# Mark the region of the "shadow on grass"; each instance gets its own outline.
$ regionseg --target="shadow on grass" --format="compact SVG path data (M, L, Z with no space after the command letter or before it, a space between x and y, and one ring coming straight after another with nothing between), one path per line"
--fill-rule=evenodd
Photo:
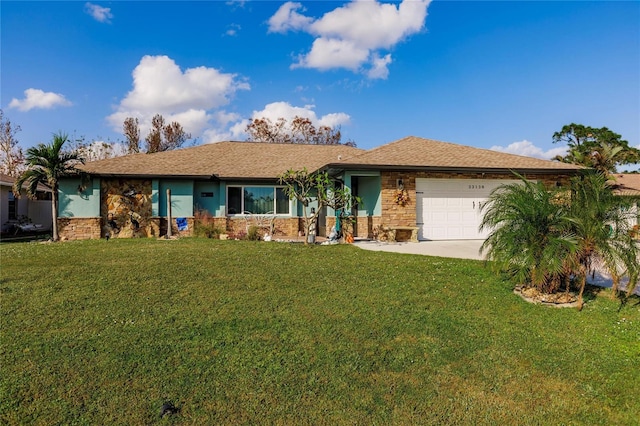
M631 306L632 307L640 305L640 296L636 294L629 295L624 291L619 290L615 296L615 299L619 301L618 313L627 306ZM609 288L592 285L587 285L584 292L583 297L585 303L590 302L594 300L604 291L613 291Z
M618 292L616 297L620 302L619 306L618 311L619 312L628 305L634 307L640 305L640 296L634 294L628 295L624 292Z
M592 301L596 299L600 293L606 289L606 288L593 285L587 284L584 291L583 295L583 299L585 303L591 302Z

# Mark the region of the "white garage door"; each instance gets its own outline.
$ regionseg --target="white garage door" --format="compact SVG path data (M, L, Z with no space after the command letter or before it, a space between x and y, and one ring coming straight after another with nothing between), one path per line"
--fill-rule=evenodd
M419 229L418 238L422 240L449 240L482 239L487 237L488 231L479 232L478 228L481 221L481 207L486 201L492 190L504 184L518 182L514 180L470 179L425 179L417 178L416 183L417 223Z

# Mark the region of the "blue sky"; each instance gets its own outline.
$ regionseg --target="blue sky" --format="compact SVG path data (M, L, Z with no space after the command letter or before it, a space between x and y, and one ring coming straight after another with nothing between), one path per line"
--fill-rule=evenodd
M640 2L550 2L420 1L387 2L163 1L120 1L0 2L1 30L1 107L12 122L23 128L17 136L23 148L47 141L59 130L91 140L122 140L122 121L128 116L139 117L144 129L155 112L180 122L201 143L223 140L245 140L243 131L249 118L264 116L274 119L299 115L311 118L316 124L341 125L343 138L367 149L411 135L547 158L564 149L552 143L552 134L570 122L613 129L633 146L640 147Z

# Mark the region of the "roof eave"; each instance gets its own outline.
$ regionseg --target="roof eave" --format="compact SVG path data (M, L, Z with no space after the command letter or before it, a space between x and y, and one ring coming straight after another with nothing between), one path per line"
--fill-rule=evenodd
M133 174L127 173L111 173L97 172L85 171L86 174L90 176L112 178L120 178L124 177L128 178L147 179L186 179L203 180L201 179L210 180L216 180L218 179L216 175L182 175L160 174L141 174L137 173Z
M532 168L524 168L520 167L508 168L476 167L455 167L433 166L413 166L391 165L369 164L357 164L359 163L348 164L340 163L342 164L331 163L320 169L323 170L329 170L332 172L337 172L349 169L372 170L372 169L381 170L412 171L452 172L489 173L509 173L516 172L521 174L528 173L546 174L569 173L579 173L584 169L578 168L560 168L554 169Z

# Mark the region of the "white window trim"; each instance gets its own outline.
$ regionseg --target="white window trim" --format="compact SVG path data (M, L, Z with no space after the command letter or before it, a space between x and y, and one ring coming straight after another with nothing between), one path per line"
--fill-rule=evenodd
M245 217L255 215L271 215L279 217L292 217L293 207L293 200L289 199L289 213L275 213L276 191L278 188L282 189L286 188L285 186L275 185L252 185L226 185L226 200L225 204L226 216L233 217ZM274 194L274 200L273 211L266 213L246 213L246 210L244 210L244 188L248 188L273 188ZM241 188L242 197L241 200L242 213L238 213L232 214L228 212L229 208L229 188Z

